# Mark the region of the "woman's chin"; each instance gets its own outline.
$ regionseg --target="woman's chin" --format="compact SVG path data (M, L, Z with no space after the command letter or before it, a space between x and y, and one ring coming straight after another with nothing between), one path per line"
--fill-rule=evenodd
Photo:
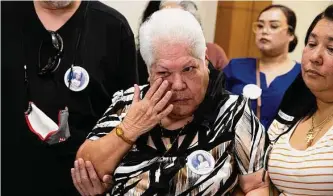
M191 116L192 115L193 115L195 108L191 106L187 105L177 105L177 104L173 106L173 111L168 115L172 118L176 118L179 119Z

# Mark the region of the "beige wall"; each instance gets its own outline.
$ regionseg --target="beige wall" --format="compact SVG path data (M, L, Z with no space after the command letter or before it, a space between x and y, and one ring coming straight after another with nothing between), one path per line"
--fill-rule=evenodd
M128 21L136 37L137 35L139 26L139 22L141 18L141 14L142 14L149 0L131 1L126 0L120 1L121 0L116 1L112 0L113 1L101 1L110 6L114 8L124 15ZM217 1L196 1L201 17L205 36L207 41L210 42L214 41L215 26L217 6Z
M301 57L302 50L304 46L304 38L308 27L315 16L331 3L333 2L332 0L328 1L290 1L285 0L279 1L275 0L272 4L282 4L287 6L294 10L297 16L298 24L297 22L296 34L298 37L299 43L296 48L294 52L290 54L293 59L300 61ZM139 22L142 13L146 6L149 0L133 1L135 0L130 1L126 0L120 1L108 0L110 1L102 1L106 4L116 9L124 15L127 19L136 37L138 32ZM204 1L196 1L197 5L198 5L202 20L202 23L207 42L212 42L214 39L216 17L217 7L217 1L202 0Z

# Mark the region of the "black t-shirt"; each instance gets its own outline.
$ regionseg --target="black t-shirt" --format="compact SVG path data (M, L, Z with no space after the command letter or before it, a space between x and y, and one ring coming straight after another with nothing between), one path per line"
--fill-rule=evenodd
M149 73L148 75L147 67L141 55L139 50L137 50L137 62L139 78L140 79L139 84L142 85L146 84L148 81Z
M32 2L1 2L1 11L2 19L1 23L2 57L1 67L2 79L2 156L2 194L7 195L78 195L71 181L70 170L73 165L77 150L110 103L113 93L120 89L128 88L137 82L137 75L134 36L125 18L117 11L97 1L91 2L82 2L75 14L56 32L62 37L64 45L64 54L59 68L53 74L38 76L39 66L43 67L46 63L47 58L52 55L48 48L52 49L51 36L44 27L37 16ZM52 146L44 143L33 133L28 129L23 112L27 109L28 101L31 101L58 124L58 112L67 106L69 110L69 122L71 137L66 141ZM64 75L73 62L74 56L76 60L75 65L82 67L88 72L90 79L88 86L80 92L71 91L65 86ZM27 70L30 98L28 98L24 79L24 65L28 66ZM81 36L77 52L76 44L81 31ZM41 58L39 59L39 50Z

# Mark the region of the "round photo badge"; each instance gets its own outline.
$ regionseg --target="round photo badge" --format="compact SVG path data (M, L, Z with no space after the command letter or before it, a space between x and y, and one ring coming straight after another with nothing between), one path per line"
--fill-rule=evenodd
M89 77L88 73L84 68L77 66L73 66L67 70L64 76L64 80L65 84L70 90L78 92L79 91L81 91L86 88L89 82Z
M246 85L243 89L243 96L253 100L257 99L261 96L262 92L262 89L256 85L254 84L250 84Z
M187 164L188 168L194 173L201 175L209 174L209 173L213 171L215 165L215 161L213 157L209 152L202 150L198 150L193 152L188 156Z

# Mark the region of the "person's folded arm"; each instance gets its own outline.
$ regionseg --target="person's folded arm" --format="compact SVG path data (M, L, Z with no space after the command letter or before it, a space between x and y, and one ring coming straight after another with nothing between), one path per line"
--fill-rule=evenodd
M114 129L110 133L103 137L97 140L93 140L87 139L81 146L77 154L77 158L81 158L86 161L91 161L100 179L102 179L104 175L108 174L112 174L117 166L121 160L130 149L132 147L128 143L124 142L121 138L117 136ZM122 124L118 125L123 129L127 138L133 141L135 141L138 136L135 132L125 128Z
M133 130L133 127L124 126L123 120L122 116L125 116L125 108L122 107L125 101L124 98L123 93L124 92L120 91L115 94L111 105L97 124L93 130L88 136L86 141L82 144L77 153L77 159L81 158L85 161L90 161L93 165L100 179L105 175L112 174L115 169L121 160L131 148L131 145L124 141L123 139L116 135L116 126L122 129L125 137L134 142L138 136L139 132Z
M248 100L243 100L239 107L237 108L238 112L242 113L235 127L235 146L234 146L236 161L240 172L239 177L239 185L242 190L246 196L258 195L262 196L269 195L269 180L266 173L263 179L264 171L265 139L266 135L264 127L260 122L251 109Z
M122 110L124 110L124 101L123 91L118 91L113 95L112 103L103 116L97 123L92 132L87 136L87 140L82 144L77 153L76 161L74 163L74 168L71 169L72 180L75 187L81 195L93 195L102 194L112 186L112 174L118 163L129 149L130 145L114 136L114 128L118 126L122 127L121 123L122 119ZM109 175L102 176L107 173Z
M129 131L122 127L121 123L122 119L121 117L123 112L124 93L123 91L118 91L113 95L112 104L106 111L102 117L97 123L92 132L87 136L87 140L81 145L77 153L76 158L79 159L81 158L85 161L90 161L93 165L100 179L107 174L112 174L117 165L122 158L131 147L130 145L125 142L115 134L114 127L120 126L125 132L126 136L134 140L134 136L131 136Z
M82 145L78 151L77 155L77 159L81 158L86 161L90 161L93 165L100 179L102 179L104 175L113 173L119 163L130 149L132 145L128 143L134 143L139 136L147 132L157 124L160 120L168 115L173 110L173 105L168 103L172 95L172 91L167 91L169 85L167 81L162 82L162 79L157 79L149 89L143 99L141 101L139 88L136 84L135 87L124 92L120 91L116 93L112 101L110 108L106 111L104 115L98 122L92 133L88 135L88 139ZM124 134L123 136L133 142L129 142L117 135L115 130L117 127L123 130ZM129 102L132 102L130 106L125 104Z
M98 122L94 129L88 136L86 141L81 146L77 153L77 159L81 158L86 161L91 161L101 180L103 174L111 174L119 162L131 147L131 146L115 135L115 127L118 126L122 128L125 133L125 136L134 142L138 136L134 130L130 130L132 127L126 127L121 123L124 113L116 111L122 103L123 91L119 91L114 94L111 105L103 116ZM105 74L113 72L117 73L112 77L108 76L103 79L103 87L110 97L116 90L129 88L132 85L138 82L138 78L136 60L136 53L134 36L129 25L125 18L123 19L119 31L119 43L118 47L119 55L116 59L105 58L105 65L104 70ZM108 47L108 52L113 52L113 47ZM115 44L111 42L107 44ZM115 80L118 83L115 85Z
M267 172L266 172L264 180L262 179L264 171L264 169L262 169L260 170L250 174L242 175L239 176L239 185L246 196L259 196L257 195L264 196L268 196L269 194L269 181L268 177Z

